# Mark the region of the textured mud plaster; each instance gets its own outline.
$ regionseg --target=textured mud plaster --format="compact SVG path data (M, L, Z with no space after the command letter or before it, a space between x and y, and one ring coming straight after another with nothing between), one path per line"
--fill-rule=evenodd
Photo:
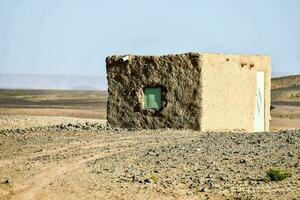
M202 131L240 131L253 132L254 128L255 97L256 95L256 73L259 71L263 71L265 75L265 123L265 131L269 131L270 105L271 73L271 58L268 56L244 55L232 55L210 54L202 54L203 64L201 77L203 85L202 94L203 98L202 103L202 108L201 127Z
M201 55L196 53L188 53L187 54L160 56L139 56L129 55L128 57L122 56L115 56L107 57L106 62L107 69L108 89L109 95L107 109L107 119L109 124L115 127L128 128L135 128L154 129L163 128L190 129L201 130L200 124L201 106L201 65ZM148 87L161 87L162 93L162 98L161 107L159 110L143 109L143 90Z
M259 70L265 72L265 112L265 119L264 123L265 127L265 131L269 131L271 74L271 58L267 56L243 55L229 55L200 53L189 53L185 54L161 56L111 56L106 59L109 93L107 112L108 123L113 126L124 128L133 128L156 129L160 128L191 129L203 131L239 131L254 132L254 123L256 88L256 74ZM160 87L162 92L162 99L160 110L143 109L144 98L143 93L146 87Z

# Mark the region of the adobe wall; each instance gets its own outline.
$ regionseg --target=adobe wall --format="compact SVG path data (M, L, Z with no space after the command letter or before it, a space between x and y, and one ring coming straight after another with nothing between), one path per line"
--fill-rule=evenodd
M202 103L201 131L242 131L253 132L254 128L255 97L256 95L256 71L265 71L265 125L266 131L269 131L270 103L271 71L271 58L267 56L255 56L233 55L209 54L202 54L203 61L202 74L202 82L203 86L202 93L203 98Z
M127 61L123 61L124 56L115 56L107 57L106 61L108 85L108 91L109 95L107 109L107 119L109 124L115 127L130 128L156 129L161 128L188 129L200 130L201 98L201 81L200 77L201 69L201 58L200 54L192 53L186 54L162 56L136 56L130 55ZM143 87L161 86L162 90L162 109L157 111L143 109Z

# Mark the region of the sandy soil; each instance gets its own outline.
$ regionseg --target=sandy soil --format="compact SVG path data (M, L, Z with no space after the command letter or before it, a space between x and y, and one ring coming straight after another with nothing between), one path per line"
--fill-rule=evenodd
M0 90L0 115L23 115L46 116L59 116L72 117L83 118L102 119L106 118L106 105L107 93L104 91L74 91L52 90Z
M60 116L76 118L97 119L106 119L106 109L107 93L103 91L66 91L44 90L0 90L0 115L7 116L5 115L42 116ZM295 97L299 92L299 88L282 88L284 89L272 90L272 103L275 108L271 112L272 119L270 129L274 131L286 129L300 129L300 100Z
M55 125L59 125L65 122L76 124L77 123L84 123L89 122L94 123L99 122L105 124L106 124L106 120L87 119L83 118L73 118L69 117L49 116L21 116L23 115L17 116L6 115L2 116L0 114L0 130L5 129L14 129L18 128L19 129L23 129L32 127L47 126Z
M0 116L4 116L4 118L1 118L2 122L5 118L5 116L37 116L33 120L32 124L37 123L38 126L41 120L37 120L40 118L45 119L50 116L49 120L50 125L56 117L59 124L61 116L68 117L71 123L77 120L80 122L84 120L91 121L97 121L106 119L106 113L104 112L105 108L103 108L100 110L89 110L67 109L40 108L0 108ZM271 111L272 119L270 126L271 131L287 130L300 129L300 106L276 106L276 108ZM18 128L22 128L24 124L31 124L30 121L25 118L20 117L26 122L17 124L22 126ZM12 122L8 119L7 122L9 124ZM15 117L14 120L18 120L18 117ZM42 120L43 123L47 120ZM10 126L13 127L13 124ZM14 121L11 123L15 123Z
M271 123L271 130L275 131L282 130L290 130L299 129L300 127L300 119L296 119L282 118L277 118L273 117Z
M300 106L280 106L276 105L274 109L271 112L272 119L271 122L270 129L274 131L283 130L287 130L300 129Z
M17 115L44 116L54 116L75 117L79 118L96 119L105 119L107 114L103 111L95 110L88 110L68 109L64 109L44 108L0 108L0 115Z
M51 91L2 91L0 99L0 200L23 199L153 199L300 199L300 130L288 131L284 129L300 129L300 106L292 104L275 104L276 108L272 110L271 130L282 131L277 133L203 133L191 131L160 130L154 131L127 131L109 128L105 126L106 100L107 94L99 92ZM272 167L279 167L292 173L291 177L281 182L271 182L266 179L266 171Z
M112 199L300 199L300 131L285 131L278 133L255 133L251 134L239 133L203 133L192 131L159 130L155 131L117 131L101 129L97 131L87 130L65 130L64 126L58 126L62 128L58 132L53 130L29 132L21 134L14 130L0 133L0 199ZM278 167L288 170L292 173L291 177L281 182L271 182L266 179L266 171L272 167ZM39 125L48 125L52 119L54 124L59 122L65 124L70 123L74 119L66 118L43 118L36 118ZM15 121L15 128L27 120L35 122L35 117L15 117L10 116L10 121ZM7 117L2 117L0 122L3 129L9 128L14 125L6 122Z

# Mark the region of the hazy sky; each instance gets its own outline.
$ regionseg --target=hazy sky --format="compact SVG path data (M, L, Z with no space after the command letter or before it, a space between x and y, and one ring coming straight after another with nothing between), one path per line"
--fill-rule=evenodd
M205 52L256 54L268 54L272 56L273 62L273 71L291 74L300 74L300 0L294 0L143 0L0 0L0 72L81 75L105 75L105 57L112 54L147 54L151 55L190 52L190 51Z

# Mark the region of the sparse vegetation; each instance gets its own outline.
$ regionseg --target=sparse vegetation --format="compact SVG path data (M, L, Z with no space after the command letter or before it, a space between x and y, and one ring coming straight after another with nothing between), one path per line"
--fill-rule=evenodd
M288 76L275 78L272 78L272 89L287 88L292 88L299 87L300 85L300 75L296 75L292 76Z
M104 118L106 111L107 92L91 91L50 91L0 90L0 129L6 129L0 133L0 198L9 199L24 199L28 194L45 199L56 199L60 197L62 190L65 198L88 199L106 199L118 197L128 199L140 198L153 199L158 196L167 199L176 197L180 199L199 198L206 196L214 200L217 195L230 199L235 195L236 199L299 199L299 173L295 173L299 164L298 150L300 138L299 130L274 133L245 134L241 133L201 133L190 131L181 131L166 130L129 132L121 129L117 131L105 126L106 121L101 125L94 125ZM288 99L292 93L300 95L300 87L272 90L273 102L276 108L272 110L273 124L293 118L294 126L299 128L300 112L300 98ZM291 171L274 167L262 173L261 169L271 163L275 166L289 166ZM97 120L48 117L49 113L53 116L72 116L89 118L93 117ZM18 188L14 184L22 185L29 189L23 190ZM27 116L18 116L21 111ZM245 155L250 156L245 160Z
M290 99L296 99L300 98L300 93L291 93L290 95Z
M291 177L291 173L286 170L278 168L272 168L267 171L267 176L268 180L273 181L281 181L289 177Z
M150 130L128 131L120 129L116 131L107 126L95 125L96 121L87 119L80 121L70 118L41 117L15 116L1 116L0 121L0 128L8 129L0 134L0 200L4 190L4 199L25 199L29 193L33 198L50 199L115 199L116 196L122 199L171 199L198 199L222 197L218 199L230 199L237 196L243 199L299 199L300 174L296 173L282 182L268 182L272 180L280 180L290 175L284 174L271 171L267 177L265 172L260 170L271 163L275 166L288 166L291 171L297 171L298 165L298 153L300 137L299 131L288 131L269 133L221 133L217 132L201 133L194 131L176 130Z
M157 184L159 180L157 176L152 174L149 178L149 179L153 181L154 184Z

